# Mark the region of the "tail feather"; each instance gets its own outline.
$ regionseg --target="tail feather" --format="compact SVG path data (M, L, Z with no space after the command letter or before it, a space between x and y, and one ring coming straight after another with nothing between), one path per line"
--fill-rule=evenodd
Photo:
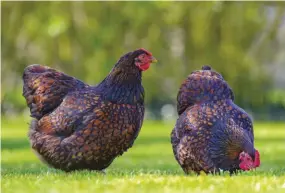
M51 112L60 105L66 95L73 90L80 89L84 88L89 86L78 80L63 73L57 71L46 66L36 65L31 65L26 67L23 74L23 96L25 97L27 104L30 108L31 116L39 120L41 118L45 115Z
M187 78L182 84L179 90L177 97L177 111L180 116L187 108L192 106L196 103L209 100L228 99L234 100L234 96L232 91L228 84L224 80L222 76L216 72L211 70L210 67L203 67L202 70L196 71L190 74Z

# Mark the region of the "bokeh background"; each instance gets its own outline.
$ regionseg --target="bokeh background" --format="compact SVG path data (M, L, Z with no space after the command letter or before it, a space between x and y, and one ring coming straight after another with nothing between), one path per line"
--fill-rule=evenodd
M98 83L105 77L121 55L137 48L143 47L151 51L160 62L156 65L152 65L151 69L144 73L143 82L146 92L147 119L158 119L167 120L176 118L176 97L178 89L183 79L194 70L200 69L202 65L209 64L216 70L221 73L233 89L236 97L236 103L249 112L256 120L285 120L285 2L280 2L1 2L2 6L1 28L2 64L2 74L1 109L4 116L15 117L22 113L29 114L22 94L22 84L21 79L24 68L29 64L45 64L94 85Z
M219 193L228 192L284 192L285 183L285 136L285 2L58 2L1 2L1 109L2 113L1 126L1 187L4 193L25 192L29 193L82 192L115 192L119 193L138 192L158 193L163 192L190 192L194 193L209 192ZM30 148L27 134L30 120L29 111L22 96L22 74L25 67L30 64L45 64L94 85L98 84L109 72L120 56L125 53L142 47L150 51L160 61L143 74L143 83L146 94L146 119L139 135L132 148L122 156L116 159L108 169L105 176L88 171L82 171L69 174L48 167L40 162ZM170 141L170 133L176 121L176 96L181 83L192 71L199 69L205 64L210 65L223 75L235 92L235 103L246 110L254 119L255 146L261 154L261 167L255 171L247 172L232 177L224 176L184 176L183 172L174 158Z

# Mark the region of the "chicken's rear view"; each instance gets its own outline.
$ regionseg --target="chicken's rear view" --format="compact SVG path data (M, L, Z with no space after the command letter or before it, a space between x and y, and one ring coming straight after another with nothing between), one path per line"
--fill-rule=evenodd
M150 63L157 62L151 53L143 49L139 49L122 56L105 79L97 86L89 86L81 81L67 75L45 66L37 65L28 66L25 70L23 76L23 94L30 109L33 119L31 123L29 134L30 142L32 147L42 161L53 167L67 171L81 169L102 170L108 167L116 157L123 154L126 150L132 146L139 132L142 125L144 114L144 90L141 83L142 71L148 70Z
M178 93L177 100L178 104L177 109L179 117L171 134L171 140L174 154L176 159L186 174L192 171L199 173L203 171L207 173L217 172L221 169L233 172L240 169L244 170L248 170L259 166L260 162L258 152L254 147L253 125L251 120L247 113L233 102L234 98L232 90L220 74L214 71L209 66L205 66L201 69L190 74L182 84Z

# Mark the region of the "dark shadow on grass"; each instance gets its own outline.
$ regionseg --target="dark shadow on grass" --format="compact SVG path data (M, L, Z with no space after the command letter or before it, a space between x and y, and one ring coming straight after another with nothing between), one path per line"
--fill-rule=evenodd
M1 140L1 144L2 150L13 150L20 149L29 148L30 146L29 142L27 138L20 138L8 139L2 138Z

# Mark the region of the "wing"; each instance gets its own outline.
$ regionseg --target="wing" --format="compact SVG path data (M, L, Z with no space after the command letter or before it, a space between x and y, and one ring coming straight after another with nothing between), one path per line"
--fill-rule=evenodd
M29 107L31 112L31 116L39 120L41 118L45 115L51 112L60 105L63 99L66 95L68 93L75 90L85 88L90 86L80 81L63 73L57 71L46 66L36 65L31 65L26 67L24 71L23 78L23 94Z
M245 130L248 134L252 142L254 139L253 122L251 118L247 112L245 110L233 103L230 105L232 106L234 110L231 111L231 115L232 117L239 126L241 128Z
M208 70L200 70L194 72L190 74L187 78L182 84L178 93L177 98L177 110L179 115L183 113L188 107L192 106L196 103L209 100L213 100L228 99L234 100L234 95L231 89L227 83L226 83L221 75L214 71Z
M100 94L97 94L96 91L89 89L85 89L83 90L77 91L67 94L67 95L62 102L59 107L49 114L41 118L38 123L39 126L38 131L40 131L50 135L55 135L65 137L67 137L73 133L77 129L85 125L86 123L85 119L89 116L94 114L93 110L99 108L97 104L101 104ZM97 117L100 114L96 114Z

